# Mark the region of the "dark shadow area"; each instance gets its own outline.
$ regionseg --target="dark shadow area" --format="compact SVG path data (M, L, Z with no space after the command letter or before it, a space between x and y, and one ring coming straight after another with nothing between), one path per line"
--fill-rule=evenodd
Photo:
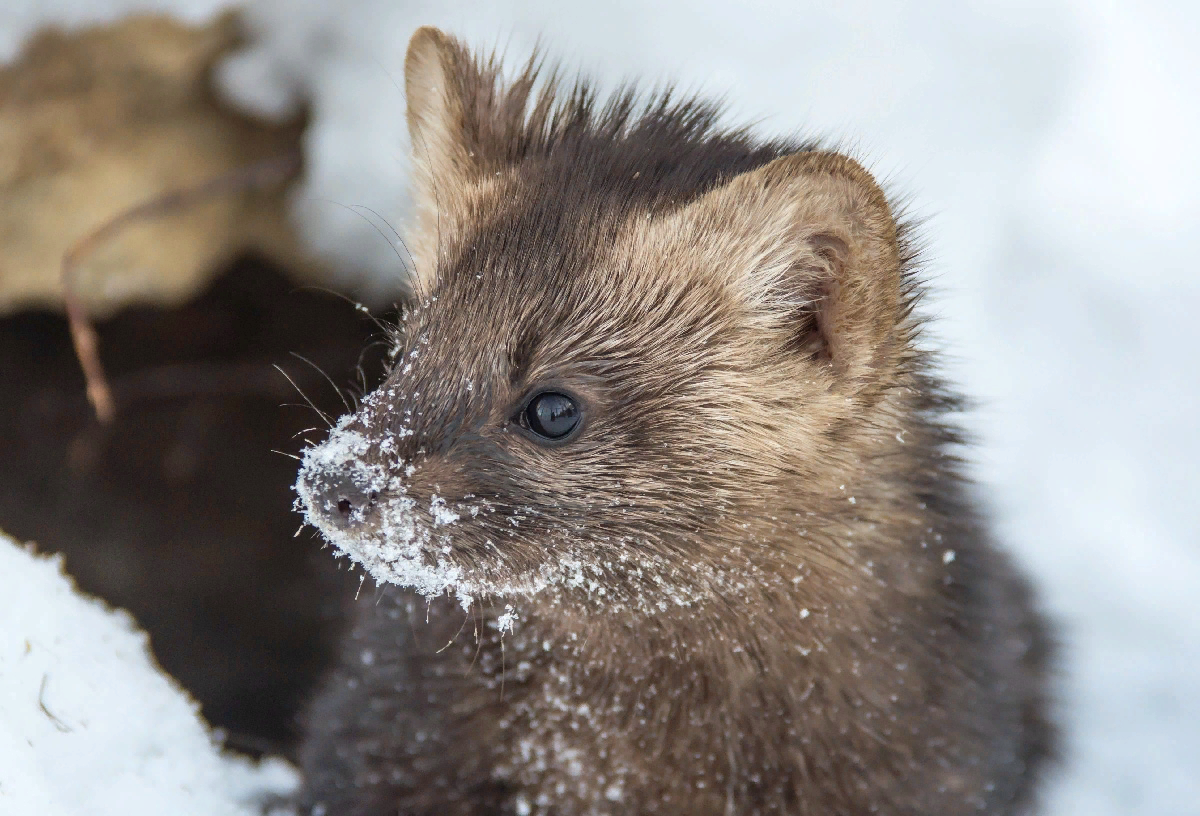
M358 580L307 530L294 537L301 518L291 509L297 461L274 451L299 452L305 435L319 439L326 424L273 365L280 365L320 409L335 417L346 411L341 398L323 375L291 354L306 356L343 389L357 382L360 355L382 333L351 304L329 293L298 288L265 263L249 257L236 263L200 297L179 309L133 308L99 324L100 350L116 396L118 417L110 428L99 425L89 409L64 317L34 311L0 319L0 529L45 551L65 553L67 569L82 589L131 612L149 633L156 658L201 704L208 721L228 732L228 744L243 751L292 754L296 714L333 656L333 645ZM369 383L379 378L384 348L376 345L361 361Z

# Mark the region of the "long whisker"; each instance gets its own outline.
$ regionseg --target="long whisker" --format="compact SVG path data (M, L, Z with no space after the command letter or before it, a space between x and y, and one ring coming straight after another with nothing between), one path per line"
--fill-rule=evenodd
M410 286L413 286L416 278L416 261L409 248L397 230L381 216L373 210L370 211L382 220L391 228L397 239L409 257L411 268L409 279ZM405 93L397 81L395 77L380 60L374 59L377 65L389 79L403 100Z
M409 269L395 244L374 221L357 212L358 209L365 209L378 217L390 228L399 241L399 236L389 222L388 222L373 209L364 205L343 205L349 210L355 212L367 222L386 241L396 256L407 276L412 277L408 273Z
M376 328L384 332L392 331L394 327L378 317L372 315L366 306L343 293L339 292L327 287L317 285L307 284L296 287L294 291L316 291L333 296L347 303L357 311L365 315L374 323Z
M403 248L409 259L409 263L404 268L409 272L409 282L411 287L412 281L416 276L416 261L403 237L393 225L377 211L365 205L352 205L356 208L366 209L373 214L389 227L397 242Z
M436 652L439 654L451 646L462 632L465 627L466 623L470 618L470 613L465 611L463 621L455 635L440 649Z
M386 225L398 242L402 243L402 239L399 233L393 225L376 210L366 205L360 204L350 205L350 209L359 210L365 210L372 214Z
M348 412L352 410L349 403L341 389L337 386L329 375L325 371L312 361L296 352L289 352L292 356L307 364L319 373L331 386L337 394Z
M469 675L477 661L481 650L482 640L480 633L479 615L481 611L482 601L477 601L472 604L472 615L474 619L475 632L475 636L477 647L473 656L472 660L463 676Z
M364 205L347 205L341 202L326 198L316 197L312 197L307 200L319 201L341 207L346 210L353 213L371 226L388 244L395 254L403 269L407 272L408 268L395 245L381 229L370 219L354 208Z
M328 427L332 429L333 423L330 417L324 412L319 409L287 373L278 364L272 366L280 372L302 397L310 408L316 412L321 417Z

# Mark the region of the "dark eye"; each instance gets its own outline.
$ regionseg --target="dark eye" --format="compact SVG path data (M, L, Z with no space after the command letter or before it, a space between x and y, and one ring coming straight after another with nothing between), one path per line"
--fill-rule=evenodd
M568 436L578 425L581 419L581 411L579 405L573 398L559 392L544 392L535 396L525 409L522 416L523 424L536 435L548 440L560 440Z

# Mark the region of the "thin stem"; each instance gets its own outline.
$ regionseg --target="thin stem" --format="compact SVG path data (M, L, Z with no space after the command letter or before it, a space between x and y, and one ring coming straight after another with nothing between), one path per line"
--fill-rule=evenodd
M62 256L61 269L64 303L74 347L85 378L88 399L101 423L108 424L115 418L116 406L98 351L98 338L76 289L76 272L81 262L95 251L97 247L135 222L163 216L186 208L205 198L220 194L267 187L294 174L300 168L301 156L297 149L284 154L245 166L192 187L173 190L124 211L75 241Z

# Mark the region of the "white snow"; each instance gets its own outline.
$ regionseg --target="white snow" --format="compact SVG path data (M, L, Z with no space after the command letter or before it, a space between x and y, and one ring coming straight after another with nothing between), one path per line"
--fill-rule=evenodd
M295 506L310 524L319 529L336 550L364 567L377 581L409 587L428 597L433 597L454 589L465 610L469 610L473 597L471 590L464 586L462 570L440 554L432 564L426 557L437 539L415 509L415 501L408 497L400 461L393 456L388 464L376 464L365 461L371 444L363 434L348 427L358 418L352 414L343 417L322 443L305 449L296 488L299 496ZM331 485L340 484L348 475L353 484L374 497L369 507L359 502L349 513L350 528L339 527L331 520L339 517L338 498ZM449 524L459 516L435 498L430 509L435 525ZM377 535L362 535L363 523L368 522Z
M435 526L442 526L452 524L460 519L460 515L448 507L444 499L435 495L431 499L431 506L430 510L433 522Z
M502 634L512 631L519 617L512 605L506 604L504 612L496 618L495 624L498 631Z
M27 816L158 816L168 814L207 816L257 816L263 797L290 792L298 782L294 770L278 759L258 764L222 753L199 716L197 705L151 660L147 639L129 615L81 594L63 573L61 559L41 557L0 533L0 718L0 813Z
M1200 62L1194 47L1200 33L1200 4L1071 0L895 3L873 0L820 4L761 0L602 4L545 0L439 3L384 0L254 0L248 11L259 44L223 65L218 75L231 99L276 117L308 98L314 119L306 140L308 176L294 203L304 234L337 265L340 284L376 301L394 295L402 280L399 249L382 219L401 227L406 214L408 164L401 89L404 45L416 25L431 23L520 58L540 35L549 51L612 82L625 76L668 77L730 97L732 122L758 121L766 134L803 129L838 138L910 199L913 213L927 218L928 268L939 293L925 308L941 318L936 340L951 350L950 371L982 405L967 418L982 444L974 453L985 492L994 502L1001 538L1032 569L1068 643L1065 703L1072 735L1068 767L1051 794L1051 814L1200 814L1200 568L1200 515L1195 464L1200 458L1200 283L1193 260L1200 255ZM10 54L35 18L95 20L135 6L118 0L8 0L0 14L0 58ZM154 5L199 11L217 5L179 0Z

